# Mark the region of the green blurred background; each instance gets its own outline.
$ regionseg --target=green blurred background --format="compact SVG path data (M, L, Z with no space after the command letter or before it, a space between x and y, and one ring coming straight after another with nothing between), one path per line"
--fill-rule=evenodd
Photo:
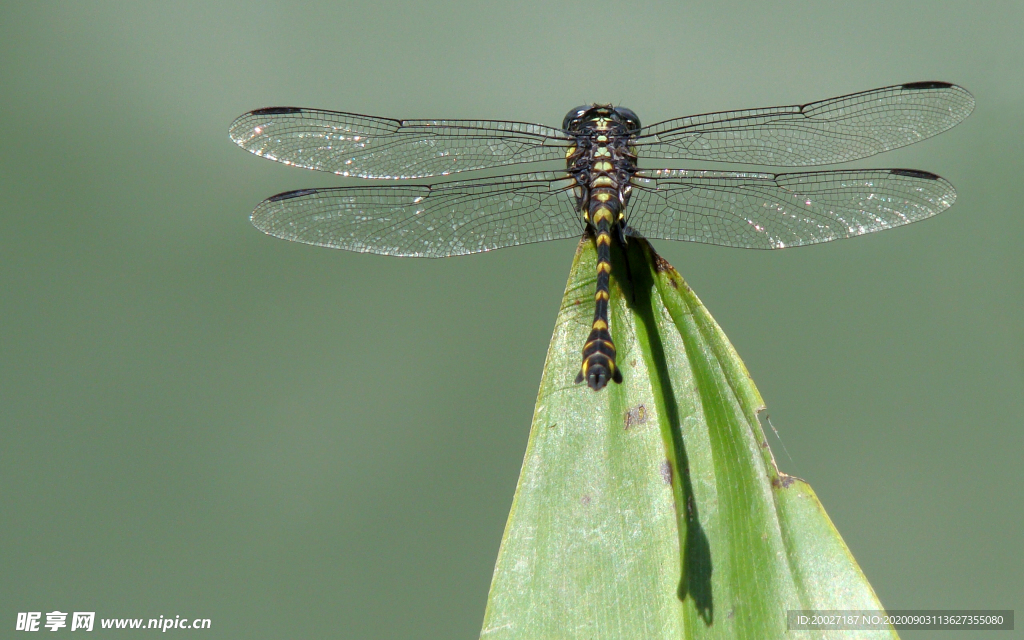
M96 611L98 617L209 617L214 638L476 638L491 574L526 442L540 373L575 243L564 241L437 261L387 258L315 248L268 238L247 223L252 206L274 192L346 182L256 158L232 145L226 130L235 115L270 104L318 107L389 116L510 119L558 125L569 107L609 100L633 108L646 124L691 113L804 102L906 81L947 80L973 91L978 108L965 123L940 137L853 166L908 167L940 173L960 192L956 207L932 221L855 240L780 252L745 251L665 242L655 244L692 285L733 341L763 393L789 454L774 447L781 468L809 480L885 605L894 608L1024 608L1022 429L1024 371L1023 320L1024 3L685 3L642 2L4 3L0 17L0 195L2 202L0 305L0 637L12 636L17 611Z

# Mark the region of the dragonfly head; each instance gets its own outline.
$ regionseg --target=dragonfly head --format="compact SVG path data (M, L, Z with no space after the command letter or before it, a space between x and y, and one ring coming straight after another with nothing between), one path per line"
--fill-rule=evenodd
M628 108L609 105L594 104L592 105L582 105L571 110L567 113L563 121L563 130L571 134L580 134L590 132L617 129L620 134L633 133L639 130L641 126L638 116Z

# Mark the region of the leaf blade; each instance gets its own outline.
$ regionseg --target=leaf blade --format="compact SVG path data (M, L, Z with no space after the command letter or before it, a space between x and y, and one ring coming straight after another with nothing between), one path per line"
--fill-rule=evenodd
M631 240L626 257L614 251L610 318L625 381L597 393L573 384L592 311L595 256L591 242L584 240L577 251L549 350L523 468L494 573L481 638L747 638L802 637L786 630L786 610L811 608L880 609L878 600L807 484L778 472L757 418L764 404L741 360L717 324L675 270L656 255L645 240ZM895 633L861 632L866 637L895 637Z

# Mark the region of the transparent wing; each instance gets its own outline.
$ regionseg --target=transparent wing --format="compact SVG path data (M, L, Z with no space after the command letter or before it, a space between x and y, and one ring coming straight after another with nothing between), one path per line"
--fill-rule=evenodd
M398 120L331 111L285 107L272 107L247 113L234 121L229 130L231 138L241 147L257 155L291 165L349 176L368 178L413 178L446 175L450 173L536 161L564 159L569 140L561 130L533 124L497 121L439 120Z
M635 145L639 157L691 159L780 166L805 166L847 162L911 144L946 131L966 118L974 108L974 97L963 88L944 82L919 82L876 89L803 105L704 114L666 121L641 129Z
M395 256L440 257L476 253L504 247L549 240L577 237L583 232L582 218L574 209L573 180L563 173L533 173L429 185L349 187L292 191L273 196L258 205L250 218L256 227L273 236L314 245Z
M932 173L898 169L874 169L780 174L671 170L643 171L636 174L627 213L628 226L644 237L698 242L744 248L771 249L812 244L857 236L922 220L948 209L955 202L956 194L951 184Z

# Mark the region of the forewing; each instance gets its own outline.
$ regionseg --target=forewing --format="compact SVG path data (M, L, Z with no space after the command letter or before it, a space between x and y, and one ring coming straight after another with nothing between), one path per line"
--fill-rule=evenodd
M635 145L639 157L691 159L780 166L806 166L847 162L911 144L946 131L966 118L974 108L974 97L960 86L940 82L921 82L881 88L808 104L697 115L663 122L642 129Z
M250 218L257 228L276 237L320 246L395 256L438 257L476 253L504 247L549 240L577 237L583 232L582 218L574 210L571 179L564 173L533 173L429 185L347 187L293 191L274 196L259 204Z
M896 169L875 169L778 174L671 170L640 172L636 175L627 214L628 225L643 237L690 241L744 248L771 249L812 244L857 236L922 220L948 209L957 197L952 185L938 176L926 172Z
M453 120L398 120L331 111L285 107L274 107L250 112L236 119L230 127L230 137L241 147L257 155L291 165L349 176L368 178L413 178L444 175L456 172L545 160L564 159L569 141L562 131L540 125L514 122Z

